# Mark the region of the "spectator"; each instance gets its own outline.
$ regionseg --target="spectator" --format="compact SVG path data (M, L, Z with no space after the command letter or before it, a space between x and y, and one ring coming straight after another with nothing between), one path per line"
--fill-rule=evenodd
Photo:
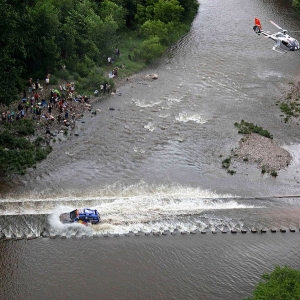
M45 82L47 87L49 85L50 81L50 74L47 74L46 77Z

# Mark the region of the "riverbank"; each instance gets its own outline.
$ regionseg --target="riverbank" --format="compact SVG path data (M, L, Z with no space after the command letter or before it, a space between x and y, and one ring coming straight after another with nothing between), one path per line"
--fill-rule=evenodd
M53 137L62 131L66 133L74 128L76 120L81 119L84 113L88 112L95 115L99 111L93 109L93 104L100 101L109 96L117 94L120 95L119 88L125 85L138 81L145 80L152 81L158 78L158 74L148 74L145 78L136 74L126 77L122 73L121 76L115 76L113 79L113 90L108 83L105 87L99 83L99 91L86 95L76 90L76 81L71 83L75 90L71 94L65 87L65 81L62 81L57 84L39 88L37 92L39 97L37 101L34 98L35 93L31 92L27 93L27 97L14 102L7 106L1 106L0 111L2 116L0 132L4 129L3 125L15 122L22 118L35 120L35 136L48 137Z
M87 96L74 92L73 97L67 97L65 104L62 109L56 102L51 111L51 120L49 117L49 110L48 105L41 106L41 115L37 117L34 111L30 109L26 112L25 118L33 119L36 121L35 132L35 137L43 137L49 143L52 141L56 142L56 136L61 133L66 135L71 134L77 135L75 127L76 121L80 119L87 113L95 115L102 110L93 108L93 104L102 100L105 98L115 94L120 95L119 88L125 85L145 80L150 81L154 80L158 78L158 74L152 74L144 75L134 74L129 77L117 77L113 78L115 86L114 90L109 92L101 90L98 94ZM263 173L267 172L271 174L280 170L287 167L292 162L292 157L290 153L281 147L278 142L255 133L245 135L241 140L237 148L233 153L232 158L240 162L256 163ZM299 99L300 87L300 83L291 86L285 97L289 101L295 102ZM46 99L51 90L57 90L64 94L64 88L62 84L58 86L50 86L41 93ZM22 102L18 101L8 109L17 111L17 106Z

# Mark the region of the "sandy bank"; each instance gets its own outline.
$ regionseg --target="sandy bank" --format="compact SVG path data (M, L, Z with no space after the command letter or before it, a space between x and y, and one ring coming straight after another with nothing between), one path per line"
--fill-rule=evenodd
M248 162L257 163L261 169L263 169L268 172L271 171L277 171L288 166L292 162L292 157L290 153L286 150L279 146L277 142L271 139L262 136L255 133L252 133L241 139L239 143L238 149L234 152L234 156L237 160L242 161L248 160Z

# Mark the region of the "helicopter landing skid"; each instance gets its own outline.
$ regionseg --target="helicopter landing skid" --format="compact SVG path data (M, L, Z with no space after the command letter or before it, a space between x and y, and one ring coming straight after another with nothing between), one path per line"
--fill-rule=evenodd
M288 52L282 49L277 47L278 46L273 46L272 50L276 51L277 52L283 54L287 53Z

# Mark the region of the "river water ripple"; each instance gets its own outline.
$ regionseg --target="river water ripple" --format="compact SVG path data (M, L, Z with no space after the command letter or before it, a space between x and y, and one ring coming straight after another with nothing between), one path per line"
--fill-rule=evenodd
M299 268L299 166L300 162L299 125L295 122L284 123L277 103L289 89L289 83L300 79L300 52L292 52L283 55L272 51L273 41L255 35L252 29L254 17L260 17L265 30L276 30L268 21L272 20L291 31L299 30L299 22L287 1L255 0L203 0L190 31L159 60L148 69L132 77L129 83L120 88L120 95L116 95L95 104L93 108L102 110L96 116L87 113L77 124L78 136L60 137L49 158L39 164L26 175L13 182L14 189L0 201L0 235L14 240L0 242L0 299L70 299L82 294L103 299L240 299L249 295L261 273L271 270L277 264ZM272 133L274 138L293 155L292 165L279 172L279 177L262 176L257 166L237 163L235 176L228 175L220 163L237 145L240 138L233 124L243 119L263 127ZM103 222L99 227L63 226L58 222L58 214L76 207L95 207L100 211ZM270 232L272 228L287 228L296 227L296 232ZM159 77L156 81L145 80L145 74L157 73ZM266 234L249 232L253 228L269 230ZM32 235L45 238L30 240L17 240ZM224 230L238 229L238 234L222 234ZM187 232L194 231L198 234L178 235L177 230ZM64 235L67 239L52 239L57 235ZM144 235L151 232L168 234L164 235ZM249 233L244 235L239 231L245 227ZM210 230L206 235L199 232L204 229ZM103 238L107 234L119 236ZM299 32L294 35L300 41Z

